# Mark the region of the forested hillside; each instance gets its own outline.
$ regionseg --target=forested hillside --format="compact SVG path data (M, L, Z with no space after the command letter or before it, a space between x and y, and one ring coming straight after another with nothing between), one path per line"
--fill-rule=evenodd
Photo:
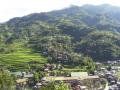
M31 14L27 16L22 17L14 18L5 23L1 24L0 25L0 54L8 54L13 53L15 48L14 46L16 42L16 41L20 40L21 43L23 43L24 47L31 49L35 53L39 53L44 56L48 58L48 62L60 62L64 64L79 64L83 65L87 57L90 61L91 63L93 58L94 61L99 61L103 62L109 60L119 60L120 58L120 8L108 5L95 6L91 5L85 5L80 7L76 6L72 6L68 8L61 10L44 13L37 13ZM6 63L8 59L4 58L5 59ZM0 62L2 60L1 56L0 58Z

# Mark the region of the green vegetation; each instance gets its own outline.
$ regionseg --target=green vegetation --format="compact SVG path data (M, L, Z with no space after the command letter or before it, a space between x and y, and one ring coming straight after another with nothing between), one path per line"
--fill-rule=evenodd
M5 53L1 53L0 56L0 64L3 65L4 65L10 68L14 68L15 67L21 69L25 69L23 68L27 69L28 68L28 64L33 61L40 62L41 65L47 62L47 58L46 58L42 56L38 53L34 53L31 49L24 46L24 43L18 42L19 41L15 42L12 44L7 45L11 50L12 48L12 52Z
M13 90L14 81L11 75L6 71L0 68L0 90Z
M41 89L39 90L70 90L68 86L68 85L63 82L61 82L58 84L57 84L53 81L51 81L48 85L41 87Z
M120 72L119 71L116 73L119 80L120 80Z
M75 6L62 10L45 13L39 13L33 14L19 18L14 18L7 22L2 24L0 24L0 63L4 65L6 65L10 67L17 67L21 68L21 66L25 68L29 68L28 62L35 61L41 63L39 66L46 62L53 63L60 63L64 65L75 66L80 66L87 69L88 71L94 70L94 62L92 61L98 61L103 62L109 60L116 60L120 59L120 22L119 14L120 12L119 8L110 6L98 6L84 5L86 6L79 7ZM85 59L89 59L85 61L84 62ZM17 42L15 41L19 41L19 43ZM114 10L112 9L115 8Z

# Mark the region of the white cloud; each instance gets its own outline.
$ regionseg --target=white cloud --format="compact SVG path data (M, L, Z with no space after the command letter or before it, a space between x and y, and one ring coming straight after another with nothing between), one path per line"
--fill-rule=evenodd
M0 0L0 22L3 22L9 20L10 18L22 16L32 13L39 12L45 12L57 9L61 9L62 8L67 7L72 4L77 5L90 4L94 4L96 5L106 3L114 5L120 6L119 2L118 1L120 0Z

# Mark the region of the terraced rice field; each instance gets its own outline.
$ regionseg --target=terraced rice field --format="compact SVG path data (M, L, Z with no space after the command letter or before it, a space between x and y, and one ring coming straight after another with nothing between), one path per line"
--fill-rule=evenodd
M16 43L11 46L14 47L15 51L14 49L14 52L9 53L5 54L0 54L0 64L2 64L6 66L15 66L18 67L16 66L21 66L28 63L29 62L34 61L41 62L39 63L43 64L47 62L47 58L46 58L42 56L38 53L35 53L29 48L24 47L22 43Z

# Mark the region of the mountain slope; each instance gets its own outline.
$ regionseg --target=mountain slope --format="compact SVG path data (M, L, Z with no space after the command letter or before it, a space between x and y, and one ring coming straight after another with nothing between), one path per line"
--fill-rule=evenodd
M5 23L0 25L0 38L1 42L7 44L12 43L17 39L19 39L27 41L27 47L31 48L36 52L37 52L41 53L47 57L49 62L61 62L66 64L70 63L79 64L83 61L83 57L89 56L90 57L95 61L99 61L116 60L120 59L120 12L120 8L108 5L95 6L91 5L85 5L80 7L76 6L72 6L72 7L61 10L44 13L37 13L22 17L16 18L14 18L9 21Z

